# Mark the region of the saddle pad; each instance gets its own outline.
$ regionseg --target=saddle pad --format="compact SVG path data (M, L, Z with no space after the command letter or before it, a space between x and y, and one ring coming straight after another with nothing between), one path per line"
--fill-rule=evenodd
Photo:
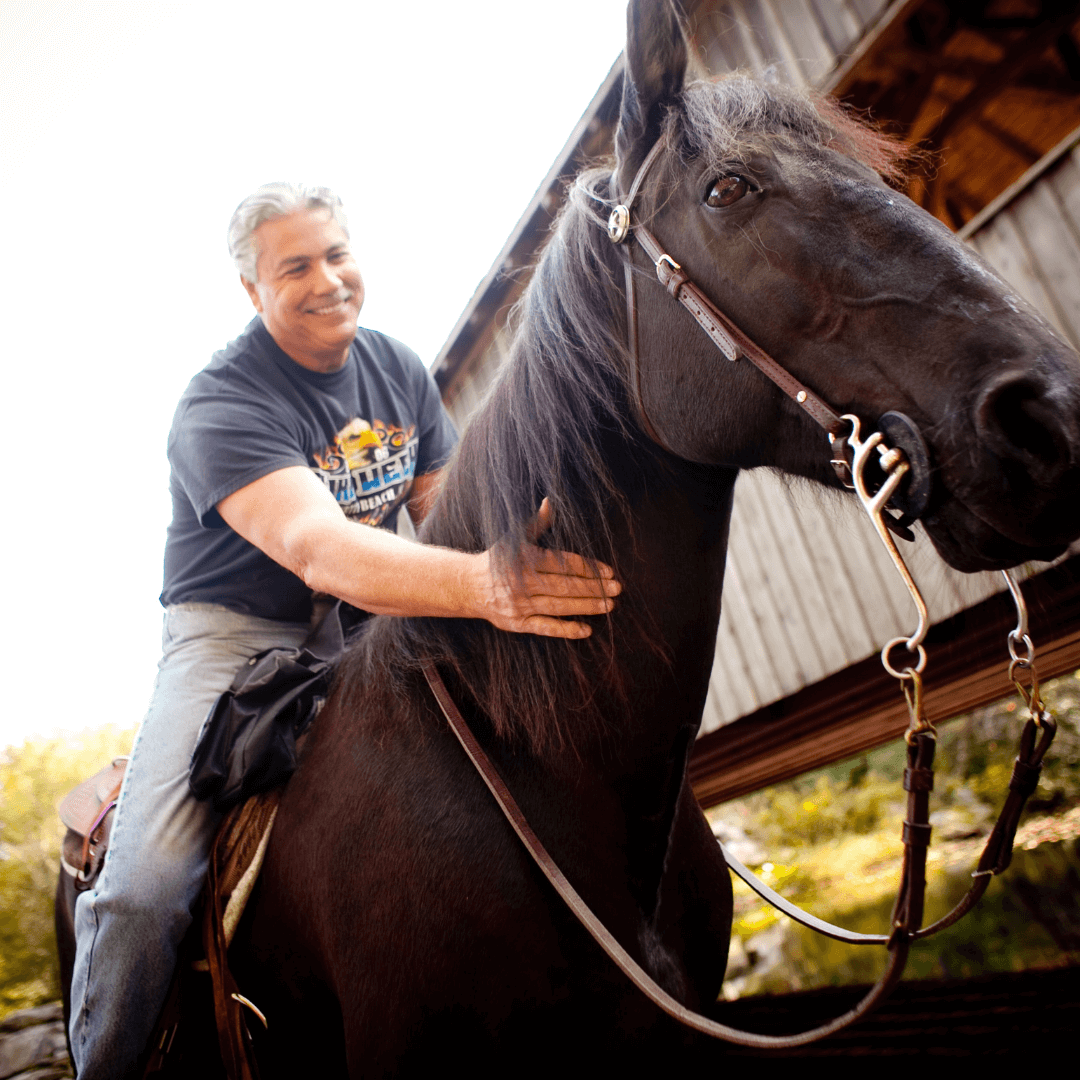
M226 948L230 945L260 872L275 820L282 789L276 789L261 795L251 797L227 813L218 828L211 855L215 870L212 880L216 882L218 895L216 903L207 904L205 919L211 922L220 911L221 933ZM206 971L210 967L204 958L191 964L195 970Z
M217 879L221 896L226 904L223 917L225 944L231 943L238 923L260 872L281 797L282 789L278 788L251 798L227 814L219 828L215 843L214 855L219 871Z

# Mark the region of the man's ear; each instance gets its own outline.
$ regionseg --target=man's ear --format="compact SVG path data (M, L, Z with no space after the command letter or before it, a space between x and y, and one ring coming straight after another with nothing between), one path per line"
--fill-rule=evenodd
M256 284L248 281L242 274L240 276L241 281L251 300L256 311L261 314L263 309L261 301Z

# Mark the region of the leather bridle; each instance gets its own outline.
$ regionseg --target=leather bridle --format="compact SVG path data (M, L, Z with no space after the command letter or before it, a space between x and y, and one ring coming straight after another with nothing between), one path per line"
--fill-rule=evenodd
M625 200L619 197L607 220L608 238L618 246L633 237L653 265L658 282L689 312L728 362L747 359L826 433L831 451L830 463L841 484L853 490L851 470L850 419L841 415L767 353L716 306L670 254L648 227L634 218L634 204L649 171L667 144L663 137L656 142L640 166ZM915 539L908 527L923 514L929 502L931 488L930 455L916 423L901 412L891 411L880 417L879 427L895 445L893 451L883 444L881 454L892 453L892 459L881 463L882 472L888 474L899 450L908 465L905 489L895 488L890 504L901 513L899 518L883 513L885 527L908 541ZM652 441L676 457L679 453L668 445L649 415L641 388L634 262L628 255L624 261L624 269L631 396L643 429ZM611 188L617 192L617 177L611 177Z
M618 246L632 236L654 265L658 281L694 318L724 356L733 363L744 357L752 363L826 432L839 457L843 457L843 444L848 425L840 415L763 350L713 304L645 225L633 219L633 208L642 185L652 166L666 145L666 140L660 139L654 145L638 170L628 195L615 206L608 219L608 237ZM647 434L664 449L675 454L660 435L649 416L641 393L633 264L628 257L624 263L625 271L629 348L631 360L631 386L635 404Z
M871 1011L901 979L912 942L932 935L956 922L971 909L985 891L992 876L1008 868L1016 829L1027 798L1036 790L1043 757L1056 732L1056 724L1042 706L1031 653L1031 690L1017 684L1032 713L1025 724L1007 798L973 875L974 884L950 913L930 926L922 928L926 856L930 838L929 794L933 787L934 728L909 733L904 785L909 797L903 831L904 861L890 935L871 935L852 932L809 915L774 892L742 864L724 844L718 842L728 867L765 899L794 920L826 936L854 945L885 945L890 953L886 971L856 1006L833 1021L801 1033L787 1036L769 1036L729 1027L687 1008L655 982L609 931L567 879L528 822L498 772L457 708L433 661L422 660L422 671L442 714L530 856L583 927L631 982L660 1009L686 1026L708 1036L739 1045L780 1050L812 1043L847 1027Z
M619 246L632 235L654 265L659 282L691 314L729 361L748 359L827 432L833 452L832 465L846 485L855 490L909 590L920 617L915 633L888 641L882 651L882 664L900 683L908 703L907 760L903 785L909 796L903 830L904 858L900 885L889 935L853 933L807 914L767 887L720 843L727 866L761 896L796 921L827 936L855 945L885 945L891 955L884 974L853 1009L825 1025L792 1036L768 1036L734 1029L689 1010L657 984L608 931L569 882L544 847L463 718L431 660L423 660L423 674L447 722L532 858L583 926L620 969L659 1008L688 1027L724 1041L760 1048L783 1049L811 1043L846 1027L870 1011L901 978L911 943L951 925L969 911L985 890L991 877L1009 866L1015 834L1024 805L1037 786L1042 761L1057 728L1042 703L1023 598L1010 572L1003 571L1018 612L1018 626L1008 635L1009 674L1029 709L1030 719L1025 723L1006 801L981 856L970 890L948 915L922 928L927 850L930 842L929 805L937 733L922 712L922 674L927 657L922 642L928 628L927 608L889 532L906 530L884 510L911 469L910 456L919 457L919 431L904 414L888 413L880 427L905 432L911 429L916 440L915 455L887 446L882 430L861 439L859 419L851 414L840 415L760 348L711 302L645 225L633 220L633 207L645 176L666 144L661 138L645 158L626 197L609 213L608 237ZM632 259L626 257L625 270L632 397L646 435L673 454L650 419L641 393ZM869 484L866 472L875 450L884 482ZM905 649L910 662L898 668L891 660L895 649ZM927 474L919 485L924 506L929 485ZM922 443L922 469L929 471L928 456ZM902 507L909 521L919 516Z

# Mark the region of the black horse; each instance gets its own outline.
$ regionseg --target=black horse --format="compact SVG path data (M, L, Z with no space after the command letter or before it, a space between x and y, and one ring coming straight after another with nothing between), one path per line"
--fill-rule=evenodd
M555 511L545 543L612 565L626 590L610 616L594 618L592 638L575 642L505 634L482 622L374 618L353 647L283 798L260 886L232 950L239 986L270 1019L258 1041L264 1076L426 1075L454 1060L482 1074L641 1068L648 1055L670 1051L677 1029L633 988L572 918L526 855L440 716L419 668L433 658L477 736L568 878L634 958L673 996L699 1010L715 1002L723 977L731 922L731 887L725 863L686 781L686 762L702 716L718 623L732 494L739 469L771 466L836 487L827 440L805 413L747 362L729 363L664 288L638 245L615 246L604 226L654 144L665 141L637 198L636 214L722 311L838 412L857 414L868 431L886 411L901 410L922 428L935 464L923 525L949 564L967 572L1054 557L1080 532L1080 360L1026 304L946 228L887 185L901 151L826 99L739 76L688 84L685 36L668 0L632 3L615 162L580 176L522 303L512 356L490 398L468 428L422 539L471 552L500 545L508 574L543 497ZM637 350L630 356L624 263L636 276Z

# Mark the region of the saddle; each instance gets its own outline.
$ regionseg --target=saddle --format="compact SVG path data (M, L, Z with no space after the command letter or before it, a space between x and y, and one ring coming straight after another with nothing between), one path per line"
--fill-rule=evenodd
M144 1076L152 1077L164 1069L183 1011L180 985L189 971L210 973L219 1042L228 1076L244 1080L253 1080L257 1074L249 1051L244 1009L250 1010L265 1026L266 1020L257 1007L240 993L228 967L227 952L262 867L281 795L281 787L249 798L229 811L221 822L212 848L206 886L202 898L201 933L202 957L188 959L185 970L178 971L153 1037ZM121 756L72 790L60 804L60 816L67 829L62 848L61 866L73 879L76 891L88 891L97 883L107 851L115 809L128 759Z
M60 804L59 813L62 822L67 828L61 851L61 868L73 877L76 891L84 891L92 887L100 873L111 831L113 817L128 759L127 757L117 757L110 764L69 792Z
M281 792L281 788L251 797L233 808L221 821L210 860L221 890L222 914L226 943L230 943L263 861ZM60 804L59 815L67 830L61 852L62 868L73 877L76 891L86 891L94 886L100 874L109 842L114 814L128 758L119 756L110 764L69 792Z
M366 620L367 614L336 601L300 648L268 649L252 657L213 706L191 760L190 787L196 798L209 800L224 814L211 851L202 902L201 941L203 956L182 959L152 1041L144 1077L162 1071L181 1018L184 968L210 973L222 1060L230 1078L253 1080L257 1074L245 1021L247 1009L266 1025L262 1012L240 992L228 967L227 952L261 869L284 784L296 767L299 744L321 708L348 634ZM79 892L93 888L101 872L127 762L122 756L70 792L60 805L60 815L67 828L61 863Z

